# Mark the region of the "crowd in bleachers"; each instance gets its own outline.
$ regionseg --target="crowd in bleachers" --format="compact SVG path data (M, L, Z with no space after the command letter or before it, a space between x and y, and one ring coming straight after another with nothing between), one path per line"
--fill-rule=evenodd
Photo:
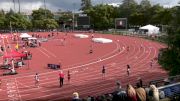
M77 92L73 93L73 96L72 101L180 101L180 82L175 80L179 79L180 76L176 76L175 79L170 78L162 79L151 81L149 86L143 86L141 80L134 86L130 84L126 85L128 86L123 88L122 89L120 81L116 82L116 89L114 92L105 94L104 95L96 96L89 96L85 98L79 98L79 94ZM165 85L158 86L159 83L163 83Z

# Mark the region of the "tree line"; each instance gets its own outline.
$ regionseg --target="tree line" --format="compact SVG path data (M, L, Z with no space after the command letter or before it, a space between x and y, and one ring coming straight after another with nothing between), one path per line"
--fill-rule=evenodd
M123 0L122 4L118 7L115 7L111 5L105 4L94 5L94 7L91 3L91 0L81 0L82 2L81 6L82 6L80 10L81 10L89 16L91 17L91 24L93 24L95 29L103 29L114 28L115 17L116 18L127 18L128 20L128 26L142 26L147 24L160 25L168 25L172 22L173 18L173 12L177 9L175 9L176 7L169 8L165 8L159 5L160 4L152 5L151 4L149 0L142 0L139 4L133 0Z
M81 0L81 6L80 10L84 13L90 16L91 25L92 25L94 29L99 30L105 30L110 28L114 28L115 18L127 18L128 20L128 26L142 26L147 24L160 25L168 25L174 20L173 16L176 11L176 7L169 8L165 8L157 4L158 5L151 5L150 1L148 0L142 0L139 4L134 1L136 0L123 0L122 4L118 7L115 7L111 5L105 4L92 5L90 0ZM65 24L72 26L73 20L72 22L73 17L73 13L70 11L62 11L60 10L56 13L59 14L58 19L55 19L54 16L55 16L51 11L47 9L39 8L38 10L34 10L30 16L27 16L20 13L16 13L11 10L7 13L5 14L3 10L0 11L0 29L10 29L10 23L13 29L53 29L61 27ZM75 19L78 15L79 14L75 14Z

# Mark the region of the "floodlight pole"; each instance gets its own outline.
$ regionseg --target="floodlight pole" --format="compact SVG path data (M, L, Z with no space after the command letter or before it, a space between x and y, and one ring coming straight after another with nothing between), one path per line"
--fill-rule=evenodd
M12 35L12 29L11 20L10 22L10 29Z
M14 64L14 59L15 58L11 57L12 61L11 59L12 65L12 71L15 71ZM12 35L12 29L11 20L10 22L10 27L11 33ZM12 53L12 48L11 51Z
M128 30L129 25L128 27L129 24L128 19L129 21L129 16L130 12L129 14L130 10L129 6L130 8L129 4L130 5L129 3L131 2L128 0L128 11L126 23L127 25L126 26L126 30Z
M13 0L14 8L14 12L15 10L15 0Z
M44 0L44 5L45 13L44 11L45 15L45 19L47 15L46 14L46 0Z
M74 28L75 24L74 26L75 20L75 3L73 3L73 22L72 20L73 24L73 31L74 33Z
M116 32L116 28L117 30L116 23L117 18L115 18L115 23L114 21L115 26L114 35Z
M20 4L20 0L18 0L19 8L19 14L20 12L20 8L21 10Z

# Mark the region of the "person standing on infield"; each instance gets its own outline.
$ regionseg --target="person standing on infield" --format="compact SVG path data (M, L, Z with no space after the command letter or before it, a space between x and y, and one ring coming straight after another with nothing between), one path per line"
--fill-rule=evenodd
M128 45L127 47L127 52L129 52L129 48L130 49Z
M61 70L59 74L59 78L60 82L59 80L60 86L61 88L63 85L64 78L64 74L62 70Z
M153 58L150 62L150 66L152 69L153 65Z
M0 90L3 88L1 87L2 85L2 80L0 78Z
M103 64L102 72L102 76L105 77L105 74L106 70L104 65Z
M67 75L69 84L70 82L70 71L68 69L68 74Z
M35 75L35 86L38 87L39 87L39 74L37 72Z
M127 74L129 77L130 73L130 67L128 63L127 68Z

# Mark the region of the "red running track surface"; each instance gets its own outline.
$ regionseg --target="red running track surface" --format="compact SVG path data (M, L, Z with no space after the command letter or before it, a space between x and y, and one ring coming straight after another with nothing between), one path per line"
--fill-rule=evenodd
M29 66L25 66L21 68L16 69L18 73L17 75L9 76L1 76L2 82L0 94L0 101L16 100L25 101L43 100L48 101L56 101L71 98L73 92L78 92L81 97L86 97L89 95L95 96L112 92L114 91L116 87L115 83L117 80L121 81L123 88L126 84L130 83L134 85L137 81L137 77L141 77L144 83L147 85L148 81L168 76L166 71L160 68L159 64L155 60L153 63L153 68L150 67L150 61L158 56L158 49L166 47L165 45L152 41L139 38L125 36L115 35L104 35L96 33L93 37L100 37L112 39L114 43L103 44L97 43L93 43L90 38L84 39L74 38L72 33L68 33L67 37L64 33L59 33L59 35L56 35L47 42L42 43L41 47L34 48L30 48L26 49L31 51L33 55L32 60L26 61L27 65L29 61ZM59 85L58 74L59 70L53 70L47 69L47 63L52 63L56 64L61 63L65 76L64 86L60 88ZM40 81L39 88L35 86L34 81L34 76L37 71L40 76ZM105 65L106 71L105 77L103 77L101 72L103 64ZM125 66L129 64L131 68L129 78L127 75L127 67ZM71 78L70 82L68 82L67 77L67 71L70 70ZM62 46L60 40L66 37L65 46ZM1 41L1 44L13 43L12 42L9 37L6 43ZM50 33L37 33L41 36L46 36ZM93 53L89 54L91 44L93 47ZM4 73L4 70L1 70L0 73ZM129 47L129 51L127 51L127 47ZM15 44L10 45L13 47ZM92 34L86 33L84 33L90 35Z

